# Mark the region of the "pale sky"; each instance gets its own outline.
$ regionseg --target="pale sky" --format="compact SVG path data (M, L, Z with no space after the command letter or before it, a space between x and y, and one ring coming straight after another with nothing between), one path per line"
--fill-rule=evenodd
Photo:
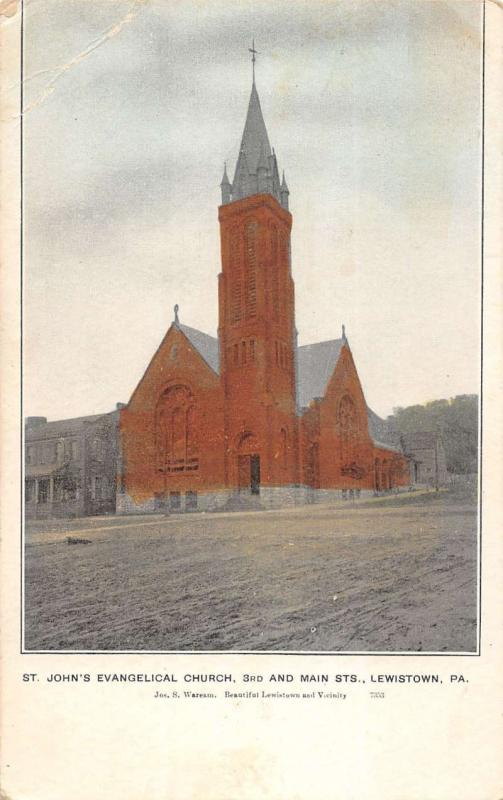
M253 35L257 51L257 86L271 143L287 176L293 217L292 252L299 344L337 338L344 323L368 404L383 416L395 407L478 391L479 345L481 104L481 4L474 0L306 1L224 0L26 0L25 11L25 413L54 419L109 411L117 401L127 402L173 318L173 304L179 303L181 322L217 335L217 276L220 270L218 208L224 159L233 175L251 87L249 48Z

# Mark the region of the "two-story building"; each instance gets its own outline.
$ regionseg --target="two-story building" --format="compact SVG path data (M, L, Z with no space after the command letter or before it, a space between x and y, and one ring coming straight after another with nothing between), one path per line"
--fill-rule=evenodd
M116 502L116 476L117 470L119 409L109 413L50 422L44 417L28 417L25 422L25 512L27 518L61 517L80 516L115 512Z

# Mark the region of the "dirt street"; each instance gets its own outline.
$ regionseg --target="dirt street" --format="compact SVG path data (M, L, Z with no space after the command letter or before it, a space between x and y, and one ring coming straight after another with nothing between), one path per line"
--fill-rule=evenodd
M399 651L476 651L476 506L449 493L409 497L334 508L315 506L281 512L96 519L35 524L27 531L25 568L26 650L148 650ZM67 544L66 536L88 539L88 543Z

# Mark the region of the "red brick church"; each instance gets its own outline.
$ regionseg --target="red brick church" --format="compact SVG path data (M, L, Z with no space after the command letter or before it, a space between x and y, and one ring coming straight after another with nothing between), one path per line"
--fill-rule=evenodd
M410 483L409 463L399 448L380 441L379 420L368 408L343 326L341 338L298 347L290 247L292 216L289 211L289 191L283 174L281 181L276 154L271 148L254 80L239 154L232 183L225 168L221 185L222 203L219 209L222 269L218 277L219 309L218 339L181 323L175 306L175 318L125 408L121 411L120 430L121 449L117 502L117 512L147 511L168 506L173 510L210 509L254 502L266 507L359 495L362 490L379 492Z

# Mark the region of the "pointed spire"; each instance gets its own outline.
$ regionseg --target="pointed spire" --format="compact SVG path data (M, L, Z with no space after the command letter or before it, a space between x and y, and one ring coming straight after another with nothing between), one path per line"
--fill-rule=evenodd
M224 171L222 180L220 185L221 187L225 186L229 186L231 185L227 174L226 163L225 161L224 164Z
M255 57L257 53L253 39L251 51L252 55L253 78L246 119L240 146L240 150L235 169L230 195L227 194L226 171L221 185L222 193L222 203L233 202L257 193L266 193L271 195L288 210L288 187L281 187L277 162L274 151L271 147L261 108L259 97L255 83Z
M231 185L227 173L226 166L226 162L224 162L224 172L222 180L220 185L222 197L222 205L231 202Z
M342 338L343 342L347 342L345 325L343 323L342 325Z
M285 175L284 171L283 171L281 187L280 188L281 205L287 210L289 210L289 201L288 199L289 195L289 191L288 186L286 182Z
M271 153L271 149L258 94L255 84L253 84L250 97L245 125L241 142L240 150L246 154L247 159L250 172L256 174L262 146L266 159ZM237 168L236 166L236 174L234 178L234 184L236 180Z

